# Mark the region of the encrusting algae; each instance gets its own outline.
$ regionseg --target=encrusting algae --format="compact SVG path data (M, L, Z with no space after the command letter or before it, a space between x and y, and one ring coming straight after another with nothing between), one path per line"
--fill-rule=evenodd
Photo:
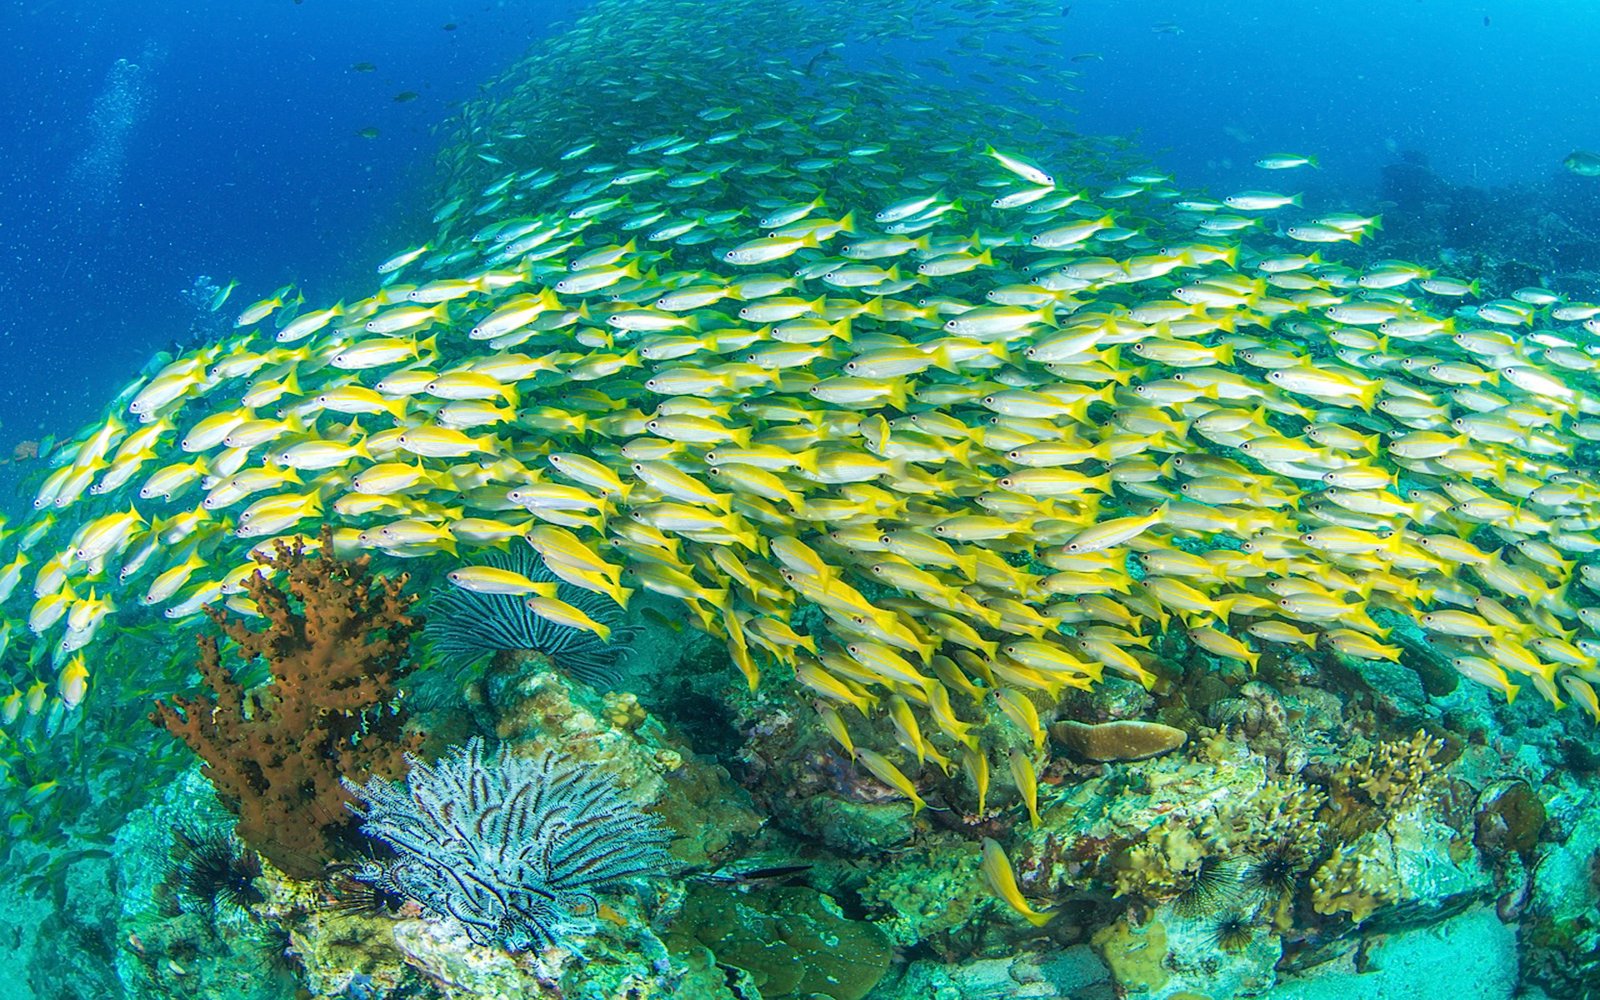
M610 628L529 576L482 565L486 550L530 545L553 577L625 607L641 593L680 601L689 624L718 637L752 689L771 673L799 683L844 751L920 810L923 769L964 770L981 797L993 772L1020 790L1033 825L1044 733L1034 703L1117 676L1154 689L1166 670L1151 641L1171 636L1249 668L1278 647L1326 648L1354 662L1398 659L1398 638L1424 636L1465 676L1514 697L1522 685L1596 713L1600 624L1585 594L1600 591L1600 488L1588 466L1600 434L1600 386L1586 360L1600 330L1600 306L1492 300L1413 265L1339 255L1377 228L1376 218L1304 214L1280 196L1199 202L1103 143L1064 133L964 88L879 71L769 63L745 32L783 39L782 50L831 45L848 27L894 38L914 5L824 3L790 17L750 2L716 5L739 39L683 29L703 5L662 0L601 8L465 111L429 236L382 262L372 294L299 310L288 291L249 306L229 336L186 352L128 386L103 417L63 448L0 558L6 614L36 636L39 674L15 674L3 721L62 713L92 694L96 643L157 612L180 626L219 606L244 617L265 614L253 575L283 568L259 557L286 543L422 572L449 569L455 585L517 596L542 618L608 640ZM1028 8L998 4L989 29L1028 31ZM863 746L870 716L900 749ZM993 840L984 844L985 870L1012 871ZM1359 914L1347 892L1330 889L1326 905ZM45 663L61 672L56 694L45 697ZM1351 855L1318 884L1361 867ZM176 687L184 669L151 667Z

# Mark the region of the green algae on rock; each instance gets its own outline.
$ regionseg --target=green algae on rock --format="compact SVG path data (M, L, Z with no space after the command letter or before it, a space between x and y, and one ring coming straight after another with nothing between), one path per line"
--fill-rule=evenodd
M891 954L888 938L873 923L847 918L830 897L805 887L775 887L746 893L720 886L691 885L666 943L669 951L682 952L695 943L710 951L719 965L730 966L746 972L764 1000L862 1000L888 972Z

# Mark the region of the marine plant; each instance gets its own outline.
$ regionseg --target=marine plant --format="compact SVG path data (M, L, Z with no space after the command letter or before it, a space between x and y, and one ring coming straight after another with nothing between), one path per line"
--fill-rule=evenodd
M207 616L233 645L230 658L215 634L200 634L198 671L211 693L157 702L150 719L184 741L200 758L223 803L238 816L236 834L284 873L301 879L319 876L325 864L346 852L341 840L350 823L340 776L393 773L420 736L406 733L407 713L398 702L401 681L409 671L408 644L421 622L411 612L415 597L404 593L407 577L380 579L369 572L370 558L339 559L326 532L314 554L305 542L281 543L258 555L259 571L245 577L241 586L264 622L259 628L218 608L206 608ZM258 661L271 673L266 684L247 690L238 677Z
M564 672L599 689L615 686L634 629L626 622L621 608L610 598L560 580L530 547L519 542L506 551L488 550L473 554L473 564L514 572L538 583L557 583L557 597L608 628L610 635L605 639L586 629L555 622L534 612L521 597L500 593L486 593L443 584L427 601L424 633L437 653L472 660L504 651L529 650L545 654Z
M361 802L351 810L361 819L361 832L393 848L395 858L364 863L351 877L419 903L434 914L457 921L474 943L516 952L552 947L587 928L599 909L599 897L630 882L663 874L668 864L666 827L630 799L604 774L579 761L549 752L523 758L504 745L490 754L475 737L430 765L408 755L410 769L404 782L372 777L362 786L346 779L345 788Z

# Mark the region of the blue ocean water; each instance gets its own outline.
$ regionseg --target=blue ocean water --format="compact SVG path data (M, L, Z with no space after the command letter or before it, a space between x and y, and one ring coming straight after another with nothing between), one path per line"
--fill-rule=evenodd
M85 421L153 355L286 283L298 283L308 295L335 295L426 219L444 125L457 105L584 5L580 2L291 2L222 5L144 0L126 5L30 0L1 11L0 130L0 296L16 305L0 319L0 339L12 376L0 390L0 443L5 447ZM217 287L235 278L242 282L225 309L213 316L194 283L204 275Z
M1135 135L1187 184L1260 184L1264 175L1248 167L1262 151L1300 151L1319 155L1323 172L1314 179L1326 189L1355 195L1373 189L1379 169L1407 149L1424 153L1440 176L1451 183L1484 186L1545 181L1561 170L1561 159L1574 149L1600 144L1600 97L1582 69L1600 36L1600 11L1583 1L1462 3L1427 0L1343 3L1232 0L1206 5L1163 3L1073 3L1063 22L1069 52L1100 51L1104 60L1083 63L1085 91L1078 99L1084 132Z

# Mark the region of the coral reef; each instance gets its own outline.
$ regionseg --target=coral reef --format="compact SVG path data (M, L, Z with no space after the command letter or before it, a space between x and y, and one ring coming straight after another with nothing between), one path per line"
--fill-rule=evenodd
M318 877L327 862L341 856L350 821L340 777L395 773L419 739L405 732L406 712L396 703L407 667L408 644L420 622L410 613L414 598L403 593L407 577L380 579L370 573L368 556L346 561L335 557L327 529L314 555L300 540L259 556L261 570L245 579L243 587L266 623L259 629L214 607L205 609L214 624L237 646L237 665L230 669L215 635L199 636L199 672L213 694L156 703L150 719L182 739L205 761L206 771L223 800L238 815L237 836L283 872L299 878ZM238 679L258 660L271 672L269 682L249 690Z
M1417 259L1437 259L1450 266L1481 275L1484 299L1510 294L1516 288L1548 281L1556 290L1588 295L1600 266L1600 187L1590 179L1555 169L1547 179L1492 187L1453 183L1439 176L1422 153L1404 150L1397 161L1381 169L1376 192L1384 204L1385 253Z
M421 904L426 910L461 923L472 942L516 952L564 944L572 931L589 928L600 907L599 895L664 871L666 833L659 822L621 794L609 778L552 752L521 758L504 746L490 756L476 737L431 765L408 757L411 767L404 784L373 776L362 786L346 780L346 788L360 800L361 832L394 848L396 859L365 862L352 877Z
M674 996L734 1000L725 971L699 944L685 953L669 952L659 929L685 930L680 909L693 880L650 879L644 892L609 894L591 920L573 925L564 945L512 954L496 946L476 945L454 920L439 920L413 900L363 898L360 883L334 887L340 900L328 900L326 889L307 895L291 883L268 883L271 900L256 912L281 921L290 932L292 953L310 987L321 995L340 995L359 971L379 992L420 997L497 997L617 1000ZM540 654L518 654L485 677L478 690L482 711L505 750L527 766L552 754L611 788L626 789L626 797L672 835L669 865L697 873L718 873L729 860L752 850L762 824L742 792L713 760L699 756L656 717L640 710L637 700L604 694L579 681ZM730 891L739 892L744 882L716 879Z
M1538 843L1546 821L1546 810L1539 796L1524 779L1510 779L1497 782L1481 793L1474 822L1474 841L1480 850L1491 856L1517 855L1524 858L1531 856Z

